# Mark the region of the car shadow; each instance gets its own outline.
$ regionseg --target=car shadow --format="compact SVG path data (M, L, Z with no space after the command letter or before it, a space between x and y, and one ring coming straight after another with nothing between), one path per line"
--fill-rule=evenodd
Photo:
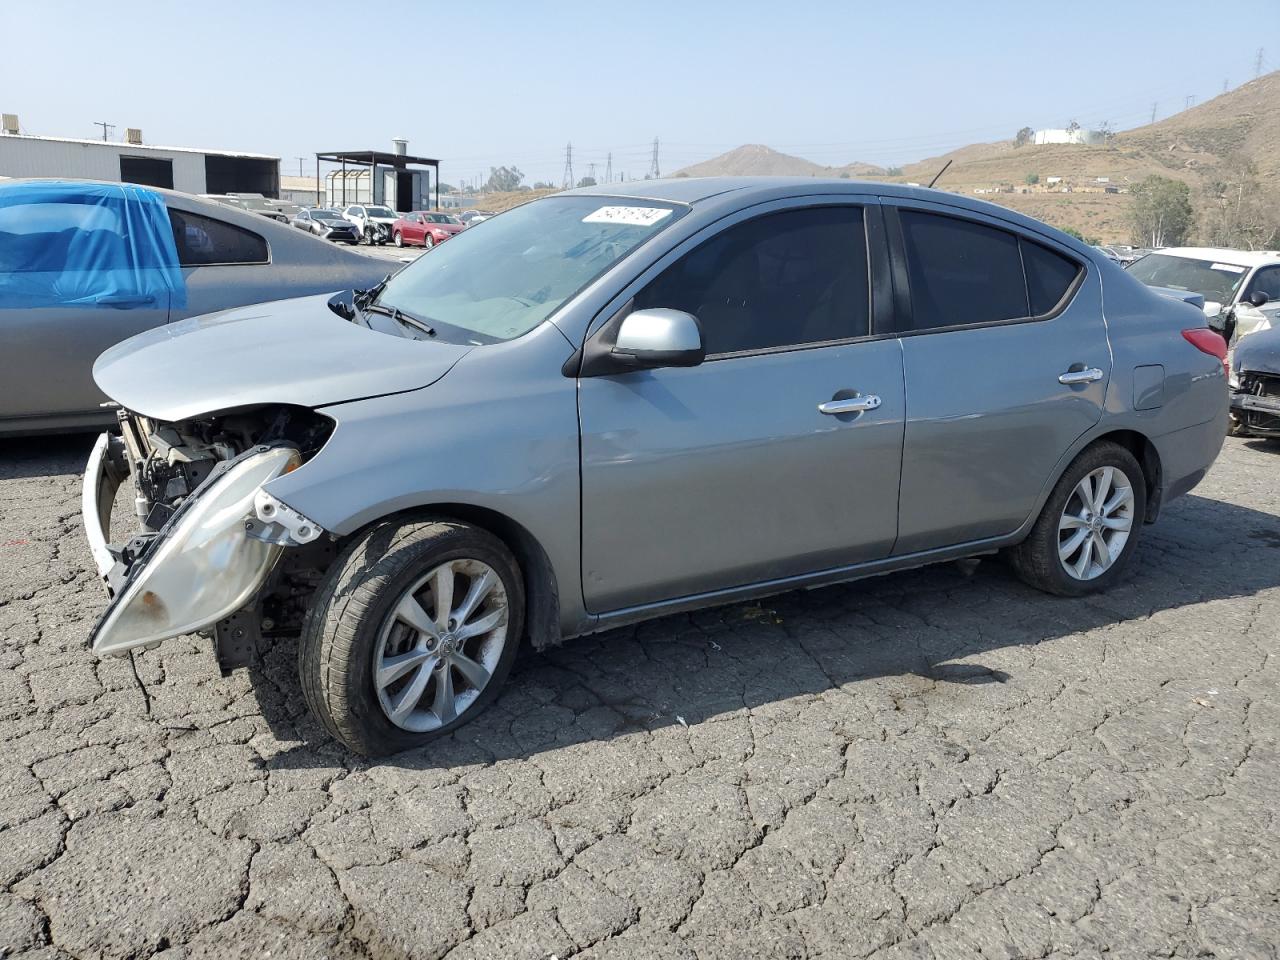
M101 430L83 432L22 437L0 437L0 479L18 479L77 474L81 474L93 445Z
M385 763L423 769L492 762L677 725L688 726L840 688L848 696L887 696L864 681L893 677L944 696L948 687L1016 683L1023 679L1002 656L1000 669L982 662L984 652L1035 645L1205 602L1252 595L1280 584L1280 516L1193 495L1170 504L1158 525L1147 527L1125 578L1108 592L1077 600L1045 595L1023 584L995 557L978 564L949 564L666 618L569 642L547 651L522 655L503 693L485 713L447 738L388 759L367 761L344 752L301 707L294 643L279 644L251 674L264 717L278 739L289 744L271 763L299 767Z

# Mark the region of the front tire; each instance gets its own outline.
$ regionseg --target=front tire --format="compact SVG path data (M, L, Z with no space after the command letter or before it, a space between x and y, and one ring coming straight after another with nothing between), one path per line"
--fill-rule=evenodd
M1099 442L1085 449L1068 467L1055 486L1027 538L1009 551L1013 568L1024 582L1048 593L1066 596L1079 596L1104 590L1117 582L1134 551L1146 512L1146 486L1143 471L1130 450L1111 442Z
M429 234L424 234L423 244L424 250L430 250L435 244L433 237Z
M393 238L394 245L398 248L403 247L403 239L401 231L395 231Z
M373 757L418 747L454 730L480 713L497 695L512 667L522 633L525 603L522 577L516 560L501 541L482 529L452 521L381 523L343 552L316 593L304 624L299 650L300 681L308 705L329 732L354 752Z

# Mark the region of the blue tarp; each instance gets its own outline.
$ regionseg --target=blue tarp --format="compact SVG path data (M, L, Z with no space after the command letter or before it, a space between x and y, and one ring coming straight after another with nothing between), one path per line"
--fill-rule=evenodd
M161 196L154 191L132 185L58 181L21 181L0 184L0 308L30 308L74 306L110 308L180 309L186 305L186 292L167 208Z

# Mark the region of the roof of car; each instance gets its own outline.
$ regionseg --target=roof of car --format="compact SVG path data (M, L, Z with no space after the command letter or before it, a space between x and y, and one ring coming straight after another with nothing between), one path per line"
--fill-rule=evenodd
M807 177L727 177L677 178L622 182L575 189L559 195L631 197L679 203L694 204L731 193L748 206L752 194L773 195L785 188L795 189L797 195L835 194L862 195L934 202L994 217L1035 230L1053 234L1057 240L1081 252L1088 252L1105 259L1101 253L1040 221L1003 206L946 191L916 186L863 180Z
M1228 248L1194 247L1174 247L1155 250L1156 253L1202 260L1208 260L1242 266L1252 267L1280 261L1280 251L1245 251Z

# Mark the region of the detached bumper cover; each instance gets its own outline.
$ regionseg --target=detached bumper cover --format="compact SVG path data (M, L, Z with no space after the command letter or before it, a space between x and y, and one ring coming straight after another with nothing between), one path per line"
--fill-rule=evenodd
M103 433L98 438L91 452L84 475L82 491L82 520L89 547L100 577L110 585L108 576L120 558L109 546L109 527L113 504L118 490L127 475L124 457L124 444L120 438Z

